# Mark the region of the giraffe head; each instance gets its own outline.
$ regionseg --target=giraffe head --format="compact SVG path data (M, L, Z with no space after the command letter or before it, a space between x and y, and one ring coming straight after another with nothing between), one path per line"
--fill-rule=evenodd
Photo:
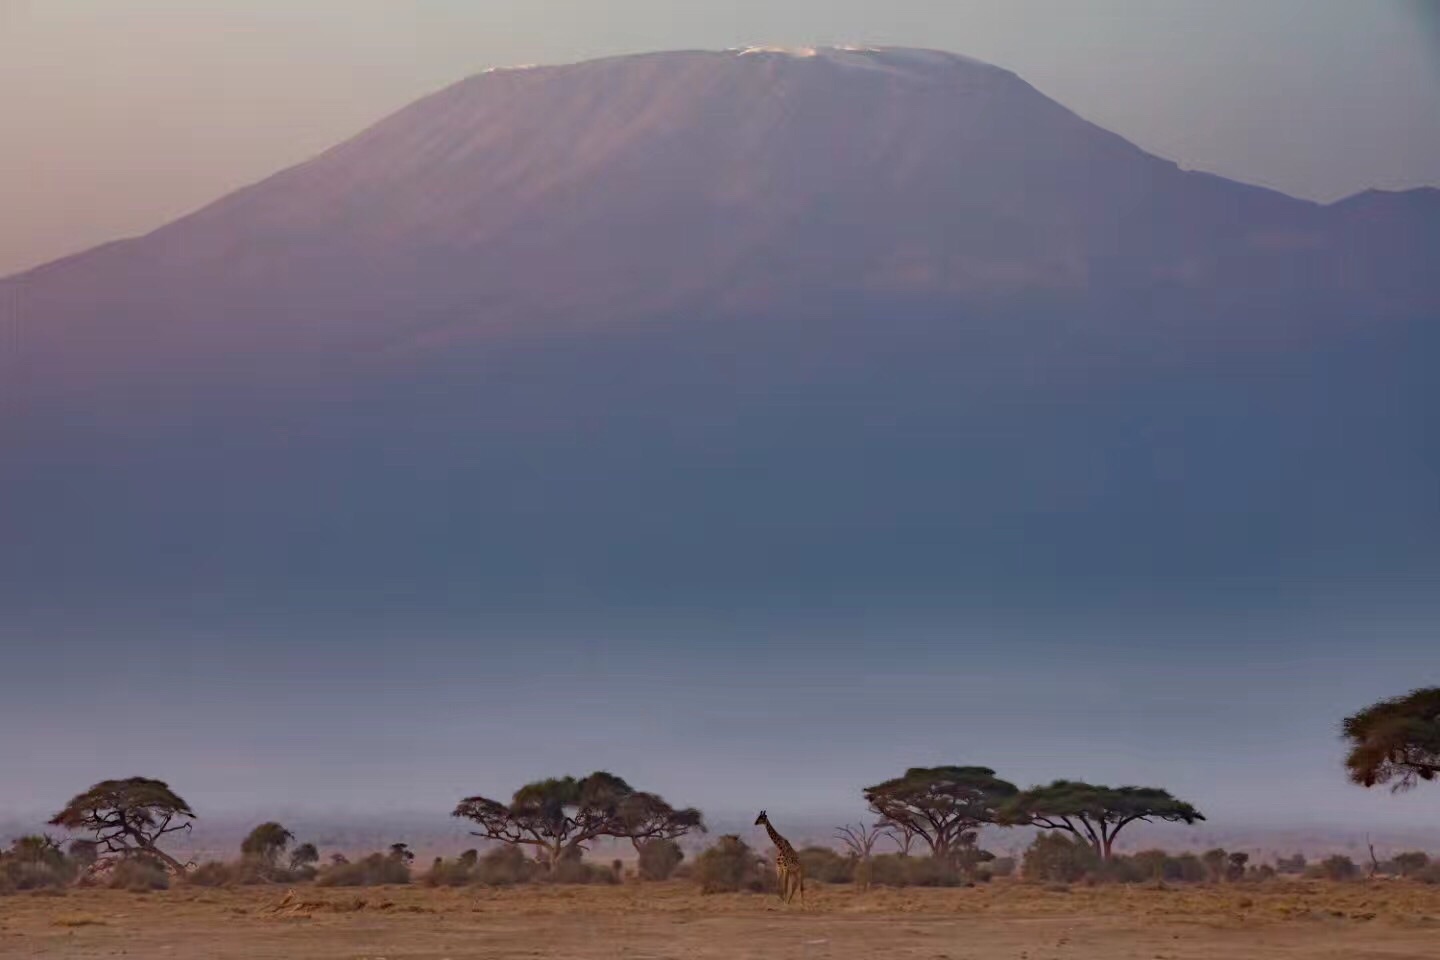
M760 825L769 823L766 811L762 810L759 814L755 821L755 825Z

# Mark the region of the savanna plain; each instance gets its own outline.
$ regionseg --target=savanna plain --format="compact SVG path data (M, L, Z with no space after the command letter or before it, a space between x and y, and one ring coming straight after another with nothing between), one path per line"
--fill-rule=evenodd
M99 957L396 960L547 957L659 960L663 958L925 958L929 960L1044 960L1238 958L1434 958L1440 941L1440 886L1405 882L1277 879L1254 884L1049 886L1008 880L967 888L888 889L814 885L803 907L757 893L699 895L694 885L678 881L601 886L490 888L369 887L359 890L260 887L202 888L182 886L146 893L107 889L40 891L0 898L0 958L95 958Z

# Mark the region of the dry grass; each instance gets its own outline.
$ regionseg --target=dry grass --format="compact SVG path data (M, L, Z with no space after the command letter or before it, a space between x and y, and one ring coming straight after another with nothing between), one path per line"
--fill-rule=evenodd
M145 894L106 890L74 890L59 899L21 895L0 899L0 958L120 956L276 960L282 958L419 960L562 957L578 960L793 957L814 960L880 956L932 960L1097 960L1114 957L1178 960L1205 958L1434 958L1440 931L1440 886L1396 883L1283 882L1165 889L1117 886L1052 888L1001 882L970 889L855 890L838 887L812 887L806 908L784 907L771 897L748 894L701 896L685 883L495 889L394 887L349 891L314 888L175 889Z

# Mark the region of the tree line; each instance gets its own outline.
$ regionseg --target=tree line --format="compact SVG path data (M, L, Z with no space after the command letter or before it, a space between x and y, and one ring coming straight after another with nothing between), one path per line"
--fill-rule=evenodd
M905 869L970 880L1005 872L979 844L980 831L987 827L1037 826L1043 832L1026 852L1024 870L1037 875L1136 874L1157 879L1226 879L1256 871L1243 854L1209 853L1192 861L1151 851L1120 859L1116 839L1133 822L1198 823L1206 818L1192 805L1157 787L1108 786L1064 779L1022 790L986 766L917 767L860 791L874 820L840 828L835 837L847 866L835 866L833 848L807 847L811 875L847 876L865 885L891 866L874 855L880 838L892 839L899 859L930 864ZM234 865L182 863L161 847L170 837L190 830L197 814L165 781L134 777L98 783L72 798L49 822L78 836L66 845L48 836L21 837L0 859L0 887L21 885L42 875L72 881L102 873L120 875L131 886L157 886L170 874L201 882L267 882L311 879L338 884L408 881L413 855L403 843L353 863L337 853L324 865L314 844L292 845L296 838L278 822L260 824L242 841L240 861ZM583 777L555 777L524 784L506 800L477 795L460 799L451 814L474 825L473 835L497 847L485 855L471 850L453 862L437 861L430 874L438 882L466 882L488 876L507 883L538 877L562 881L599 882L618 876L618 861L607 870L582 863L583 854L599 839L631 843L643 880L671 877L685 857L678 840L707 830L699 809L673 806L657 793L637 789L613 773L598 771ZM1344 719L1341 734L1349 743L1345 767L1354 783L1404 790L1440 776L1440 688L1425 688L1375 704ZM739 836L727 834L702 855L694 867L717 875L753 877L755 855ZM1431 867L1421 853L1402 854L1385 866L1397 875L1418 876ZM1322 875L1343 879L1348 867L1332 858ZM1372 855L1371 873L1384 872Z

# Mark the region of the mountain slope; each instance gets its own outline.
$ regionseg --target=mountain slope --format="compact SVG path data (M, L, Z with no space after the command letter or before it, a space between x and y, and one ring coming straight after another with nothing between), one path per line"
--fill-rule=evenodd
M1440 558L1435 378L1440 307L1440 191L1363 195L1326 207L1176 167L1077 117L1006 71L948 54L903 49L665 53L479 75L422 100L333 149L154 232L0 281L10 343L3 369L8 489L15 492L11 536L28 547L3 573L14 591L62 577L79 592L165 583L251 583L262 595L296 584L432 583L454 577L494 595L524 590L763 595L785 577L816 591L1068 590L1083 582L1209 584L1265 577L1430 576Z

